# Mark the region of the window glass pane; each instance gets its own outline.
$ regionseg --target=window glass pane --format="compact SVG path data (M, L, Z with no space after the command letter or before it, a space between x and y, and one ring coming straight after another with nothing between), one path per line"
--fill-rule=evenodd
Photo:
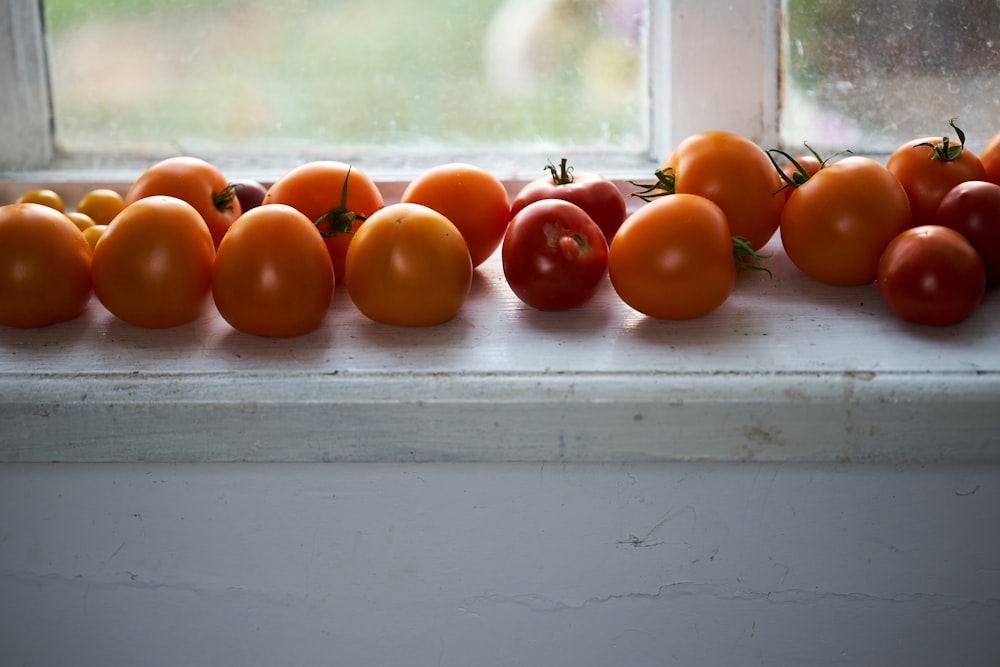
M787 33L784 45L787 65L782 120L782 139L789 145L801 145L802 140L826 148L886 152L913 138L954 133L947 126L951 118L967 133L970 147L981 148L1000 127L1000 4L995 0L922 0L909 2L878 0L786 0Z
M286 0L206 0L200 3L165 0L45 0L57 142L68 150L271 150L382 147L402 150L507 148L556 146L640 150L648 140L643 38L646 0Z

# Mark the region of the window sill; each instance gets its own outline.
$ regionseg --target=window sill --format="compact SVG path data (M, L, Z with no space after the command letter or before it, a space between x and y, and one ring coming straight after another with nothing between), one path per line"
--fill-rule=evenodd
M995 404L1000 392L1000 302L993 291L976 314L960 326L938 329L903 324L885 312L874 287L836 288L812 282L792 267L775 239L770 246L774 276L743 274L730 300L709 316L689 322L657 322L640 316L620 302L608 280L587 306L563 313L538 313L520 303L505 284L498 253L478 269L470 298L456 320L435 328L410 330L367 321L339 289L325 324L312 334L293 340L260 339L233 331L211 307L194 323L164 331L141 330L117 321L95 300L77 320L35 330L0 329L0 462L211 461L760 461L1000 463L1000 417Z

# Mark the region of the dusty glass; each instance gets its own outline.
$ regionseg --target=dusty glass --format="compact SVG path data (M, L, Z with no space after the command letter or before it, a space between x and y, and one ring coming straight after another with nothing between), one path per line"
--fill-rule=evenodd
M952 118L967 134L970 147L981 148L1000 127L1000 4L995 0L922 0L911 2L891 2L884 0L785 0L786 19L783 52L786 66L780 134L787 145L798 146L804 141L833 150L844 148L885 154L912 138L953 134L948 124Z
M199 3L162 0L45 0L56 142L68 151L245 150L277 152L331 146L362 150L368 147L407 150L573 147L637 150L648 144L648 92L644 72L645 0L288 0L207 0Z

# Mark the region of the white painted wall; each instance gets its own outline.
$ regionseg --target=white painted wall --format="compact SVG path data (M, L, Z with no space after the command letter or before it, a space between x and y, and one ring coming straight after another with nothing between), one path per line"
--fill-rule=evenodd
M1000 665L1000 466L712 463L638 464L400 464L24 464L0 466L0 639L5 665L368 665L391 666L550 665Z

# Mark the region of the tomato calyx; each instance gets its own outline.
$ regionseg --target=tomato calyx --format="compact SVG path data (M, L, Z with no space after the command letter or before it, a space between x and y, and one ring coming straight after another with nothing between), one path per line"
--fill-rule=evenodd
M732 236L732 245L734 261L738 269L743 269L766 272L768 276L773 278L772 272L762 264L762 260L771 258L771 254L763 254L755 251L751 242L744 237L738 236Z
M948 136L943 136L941 143L937 144L929 142L925 142L914 145L913 148L928 147L932 149L929 159L934 160L938 160L946 162L956 160L964 149L966 137L964 133L955 123L956 119L952 119L949 124L955 131L959 140L959 145L952 145Z
M552 174L553 185L567 185L574 182L574 178L572 175L573 170L572 166L568 166L568 162L567 158L562 158L558 169L551 161L544 167Z
M228 183L226 187L219 191L212 191L212 199L213 205L220 213L226 211L234 211L233 203L237 198L236 190L233 183Z
M779 149L770 149L765 152L782 180L785 184L773 194L777 194L789 188L798 188L810 179L812 175L799 161L790 154ZM825 168L830 161L839 156L852 153L851 149L843 149L824 158L806 142L802 142L804 146L819 163L819 169ZM792 174L786 173L776 160L774 154L779 155L787 160L794 168Z
M353 224L355 220L365 221L367 217L347 208L347 200L349 180L351 169L350 165L347 170L342 188L340 200L336 208L330 210L320 216L314 223L324 237L329 237L339 233L350 233L353 229Z
M660 197L675 194L676 176L672 167L664 169L658 169L653 173L657 180L653 183L640 183L629 180L629 184L642 189L638 192L632 193L633 196L648 202Z
M569 261L574 261L578 259L582 253L586 251L587 247L587 241L581 234L577 233L563 235L557 239L557 245L563 257Z

